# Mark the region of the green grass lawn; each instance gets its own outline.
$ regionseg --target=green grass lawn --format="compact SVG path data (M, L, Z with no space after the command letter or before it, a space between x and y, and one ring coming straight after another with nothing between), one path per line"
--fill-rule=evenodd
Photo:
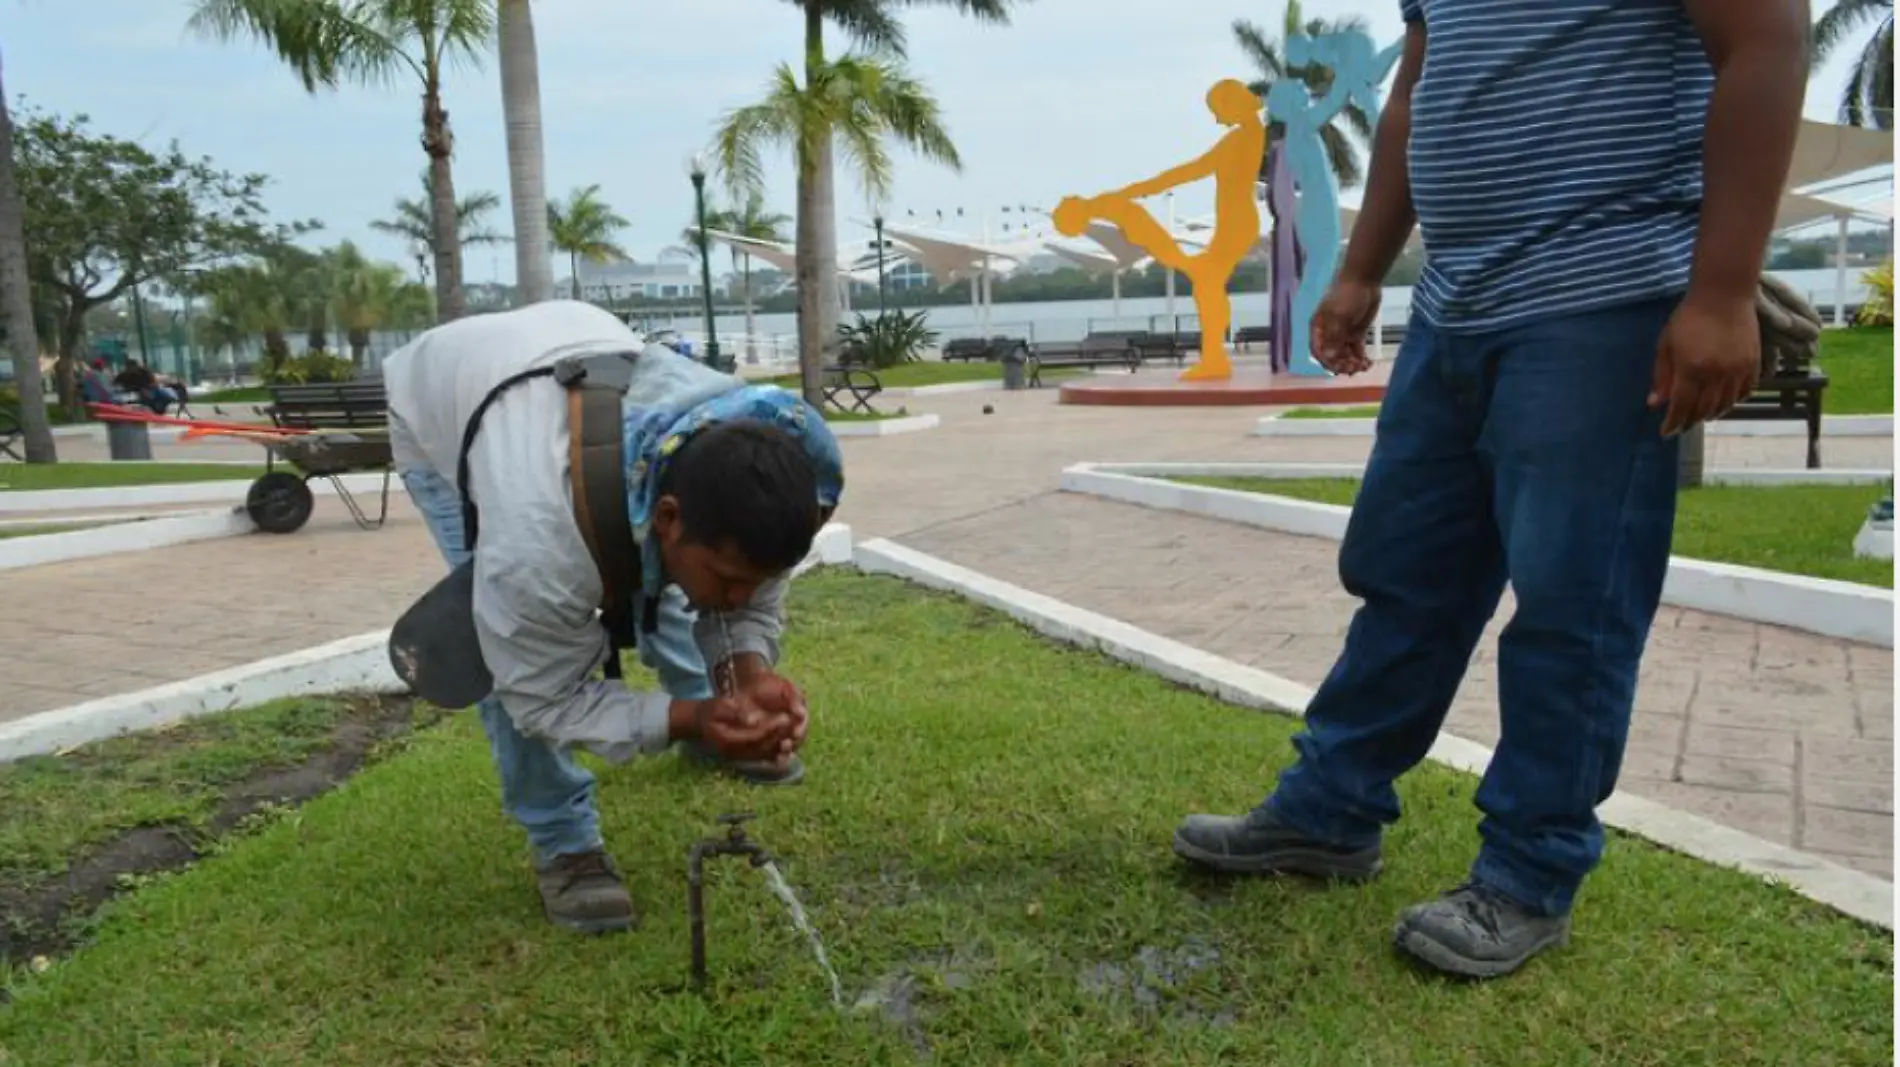
M181 483L220 480L250 480L264 473L263 467L194 463L134 462L61 462L54 464L0 463L0 491L92 488Z
M1185 812L1245 809L1289 756L1294 720L1228 707L1136 671L1036 639L998 614L892 581L819 572L791 593L787 670L806 686L815 714L804 785L763 791L653 758L601 772L602 823L644 917L636 932L596 939L559 932L541 920L518 830L502 817L487 745L472 714L459 715L333 792L108 907L88 946L37 975L19 971L0 1019L0 1064L99 1064L873 1064L993 1064L1203 1065L1208 1064L1889 1064L1893 1054L1892 939L1780 889L1618 836L1580 901L1576 939L1505 982L1476 987L1428 978L1394 956L1388 938L1397 910L1458 883L1477 844L1472 778L1426 766L1402 783L1407 817L1388 838L1388 871L1373 885L1322 892L1293 881L1219 881L1185 872L1166 842ZM823 976L757 873L731 858L707 865L709 988L703 997L688 988L685 850L736 809L759 813L749 831L780 859L840 972L848 1005L872 988L900 989L889 1010L834 1011Z
M1830 380L1824 396L1823 409L1826 414L1889 414L1894 412L1894 373L1895 363L1894 332L1892 327L1857 327L1841 330L1828 330L1823 335L1816 361Z
M908 417L898 412L876 412L872 413L858 412L844 412L833 410L828 410L823 413L824 420L831 423L853 423L881 421L895 418Z
M66 533L108 525L115 525L115 523L81 522L63 522L57 523L15 526L0 526L0 540L43 535Z
M1793 486L1779 487L1709 486L1683 492L1679 501L1673 548L1675 555L1893 588L1894 572L1892 561L1855 558L1851 545L1872 504L1892 489L1873 486ZM1238 477L1192 477L1179 481L1249 492L1267 493L1347 506L1353 505L1359 486L1357 479L1306 479L1288 480Z
M192 396L192 405L231 404L243 405L254 404L270 404L273 399L269 386L255 386L219 389Z
M1351 405L1347 406L1313 407L1298 407L1284 413L1281 417L1287 419L1372 419L1377 417L1379 410L1378 405Z

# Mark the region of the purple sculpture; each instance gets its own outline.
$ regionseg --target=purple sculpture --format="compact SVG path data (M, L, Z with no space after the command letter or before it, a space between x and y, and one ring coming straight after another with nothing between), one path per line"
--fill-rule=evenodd
M1290 370L1292 343L1294 294L1299 282L1301 262L1297 233L1295 188L1282 147L1276 143L1267 154L1267 208L1273 220L1270 241L1270 370L1274 375L1286 373Z

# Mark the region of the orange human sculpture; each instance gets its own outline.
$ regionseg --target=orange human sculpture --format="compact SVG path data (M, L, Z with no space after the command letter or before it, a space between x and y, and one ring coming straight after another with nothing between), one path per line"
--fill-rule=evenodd
M1267 143L1262 100L1238 80L1226 79L1215 84L1207 93L1207 105L1219 123L1235 128L1204 155L1148 180L1090 198L1066 197L1051 214L1057 231L1069 236L1082 235L1090 221L1099 219L1117 227L1129 241L1152 255L1159 262L1190 277L1202 329L1200 361L1181 374L1182 380L1220 380L1232 377L1232 364L1224 341L1233 314L1226 286L1238 264L1252 251L1260 235L1261 220L1254 193ZM1213 177L1216 187L1215 228L1201 252L1191 255L1184 251L1164 226L1135 201L1205 177Z

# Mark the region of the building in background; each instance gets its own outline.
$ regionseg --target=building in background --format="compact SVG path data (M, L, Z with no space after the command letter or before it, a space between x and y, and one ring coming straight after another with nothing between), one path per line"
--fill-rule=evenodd
M578 272L581 298L590 302L609 303L633 300L668 300L698 297L701 292L697 263L680 261L643 263L630 261L598 264L581 261ZM571 292L571 283L563 280L556 289Z

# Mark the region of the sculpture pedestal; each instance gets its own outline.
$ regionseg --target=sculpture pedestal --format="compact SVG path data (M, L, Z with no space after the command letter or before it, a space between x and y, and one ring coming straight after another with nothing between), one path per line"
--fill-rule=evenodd
M1060 404L1147 407L1206 406L1277 406L1359 404L1377 404L1383 399L1391 369L1390 361L1376 363L1365 373L1350 377L1311 377L1274 373L1264 364L1238 364L1232 377L1223 381L1179 381L1180 368L1171 365L1147 367L1133 373L1114 371L1088 374L1060 384Z

